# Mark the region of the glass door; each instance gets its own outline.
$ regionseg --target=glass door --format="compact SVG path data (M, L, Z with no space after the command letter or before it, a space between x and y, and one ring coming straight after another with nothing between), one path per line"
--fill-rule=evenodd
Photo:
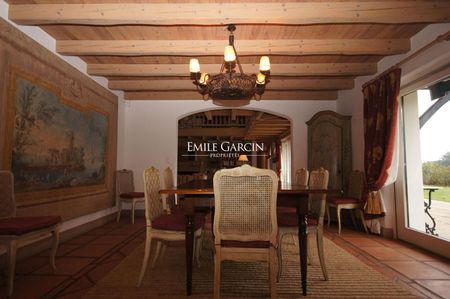
M444 88L437 92L433 89L418 90L403 96L401 102L400 133L400 151L399 176L396 183L397 225L397 232L399 238L440 254L449 257L450 253L450 134L450 95Z

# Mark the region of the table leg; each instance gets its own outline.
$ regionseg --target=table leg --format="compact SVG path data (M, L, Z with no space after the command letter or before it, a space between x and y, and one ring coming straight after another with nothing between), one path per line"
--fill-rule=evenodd
M308 242L307 233L307 215L300 211L298 214L298 223L299 227L298 234L299 241L300 263L301 279L302 289L302 293L305 297L307 294L307 251L308 247L307 242Z

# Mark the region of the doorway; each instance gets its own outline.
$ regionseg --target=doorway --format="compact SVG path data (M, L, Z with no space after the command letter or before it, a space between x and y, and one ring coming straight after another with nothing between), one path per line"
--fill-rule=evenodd
M450 141L447 137L450 126L450 93L444 88L438 93L434 88L437 84L449 86L448 79L437 82L427 88L417 90L403 96L401 105L400 156L400 162L398 184L396 182L397 212L397 229L399 238L427 249L449 257L448 249L450 245Z
M258 168L273 169L279 176L288 174L290 181L292 153L290 149L291 123L289 119L262 111L239 109L221 109L217 110L210 110L192 114L181 118L178 122L178 165L177 174L178 184L197 178L211 178L218 169L236 167L246 163Z

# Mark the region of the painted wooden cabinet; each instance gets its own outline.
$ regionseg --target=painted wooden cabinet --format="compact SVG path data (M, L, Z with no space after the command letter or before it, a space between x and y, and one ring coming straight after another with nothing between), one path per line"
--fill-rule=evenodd
M347 185L349 175L352 169L352 155L351 132L351 116L341 115L332 111L322 111L317 113L306 123L308 127L308 167L309 171L322 167L328 170L330 174L329 185L329 189L344 189Z

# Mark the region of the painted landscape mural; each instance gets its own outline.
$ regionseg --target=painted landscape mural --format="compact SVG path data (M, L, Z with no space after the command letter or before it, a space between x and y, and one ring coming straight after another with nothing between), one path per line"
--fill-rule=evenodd
M105 180L105 167L107 142L108 122L107 116L95 111L85 111L79 110L60 101L57 94L51 90L34 83L17 75L14 90L15 113L13 139L12 168L15 178L15 187L17 192L34 191L85 186L104 184Z

